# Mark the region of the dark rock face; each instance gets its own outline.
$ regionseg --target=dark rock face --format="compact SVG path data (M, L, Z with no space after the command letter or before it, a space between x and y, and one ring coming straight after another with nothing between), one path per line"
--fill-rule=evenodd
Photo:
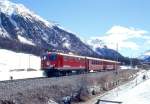
M0 13L1 20L1 24L3 27L8 33L9 35L10 33L10 36L14 39L16 39L17 38L16 33L17 31L14 29L16 28L11 22L9 18L10 17L4 14L5 13Z

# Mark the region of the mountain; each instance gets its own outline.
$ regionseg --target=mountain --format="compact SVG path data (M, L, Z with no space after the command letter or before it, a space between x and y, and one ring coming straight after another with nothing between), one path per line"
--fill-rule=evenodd
M70 32L51 22L48 22L25 7L24 5L20 4L13 3L7 0L0 0L0 48L3 48L19 52L24 52L39 55L42 53L42 50L49 49L53 51L60 51L71 52L82 55L95 56L98 54L92 50L89 46L84 44L75 34Z
M150 62L150 50L149 50L145 52L144 53L144 54L138 57L140 59L144 61L145 62Z
M122 59L124 58L120 53L112 49L106 48L108 47L101 48L97 47L96 50L96 52L104 57L115 60Z
M87 44L98 54L104 57L105 58L116 60L124 60L124 58L120 53L115 50L107 48L107 47L103 41L97 38L95 39L91 39L87 42L85 43Z

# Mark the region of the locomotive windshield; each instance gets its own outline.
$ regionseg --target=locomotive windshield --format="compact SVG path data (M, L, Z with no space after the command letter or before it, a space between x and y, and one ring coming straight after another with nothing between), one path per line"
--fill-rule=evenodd
M53 54L44 55L42 56L42 60L46 60L55 61L57 59L57 55L53 53Z
M53 61L56 60L57 56L57 55L53 53L54 54L50 54L49 59L49 60Z

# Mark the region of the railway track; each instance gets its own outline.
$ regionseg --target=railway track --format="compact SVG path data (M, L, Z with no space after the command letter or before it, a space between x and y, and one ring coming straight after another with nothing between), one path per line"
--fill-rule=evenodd
M115 73L117 71L103 71L101 72L95 72L89 73L79 74L75 74L63 76L56 77L52 76L54 77L43 77L45 76L41 77L28 78L20 79L13 79L13 78L9 80L4 80L0 81L0 83L9 83L14 82L12 83L16 82L27 81L37 80L48 79L56 79L69 77L69 78L78 76L82 76L83 75L84 76L89 74L93 75L91 74L96 74L96 73L101 75L109 73L113 73L111 72Z
M52 80L65 79L69 78L70 79L71 78L85 76L93 76L97 74L101 76L103 76L111 73L115 73L116 75L116 70L111 70L113 71L109 71L95 72L90 73L78 74L69 75L63 76L61 76L57 77L59 76L55 77L54 76L52 77L45 77L47 76L43 77L45 76L41 77L27 78L22 79L18 79L4 80L0 81L0 83L6 83L4 84L10 83L23 82L27 81L25 82L29 81L33 81L46 80ZM124 70L118 70L118 73L122 71ZM127 68L126 70L128 70Z

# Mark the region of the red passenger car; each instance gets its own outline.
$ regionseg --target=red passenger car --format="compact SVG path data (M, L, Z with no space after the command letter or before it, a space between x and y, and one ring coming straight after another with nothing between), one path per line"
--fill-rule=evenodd
M87 68L90 72L95 71L102 71L103 69L103 59L94 58L90 57L86 57L86 62Z
M109 60L103 60L103 66L104 64L103 68L104 66L104 70L112 70L120 68L119 67L120 62Z

